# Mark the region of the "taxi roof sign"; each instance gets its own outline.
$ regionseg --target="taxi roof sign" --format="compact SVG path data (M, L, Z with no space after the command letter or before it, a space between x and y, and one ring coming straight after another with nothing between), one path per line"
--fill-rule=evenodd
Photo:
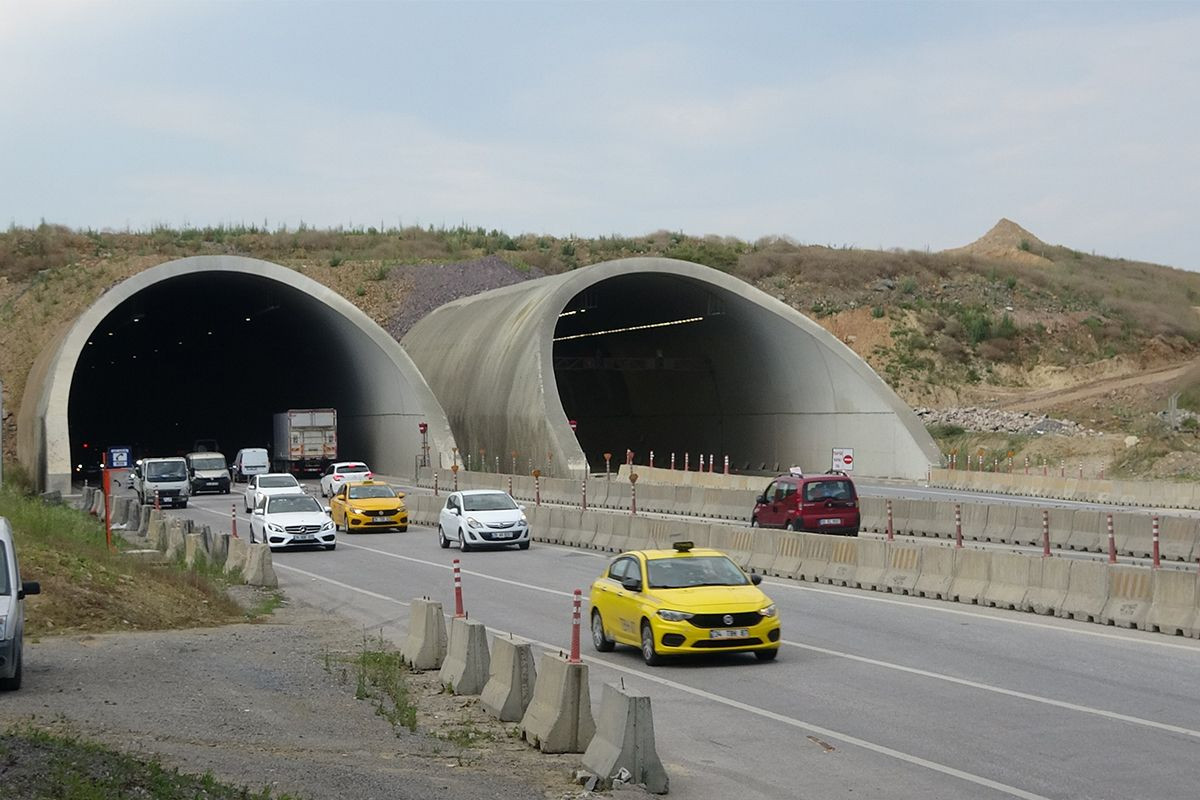
M683 553L689 552L695 546L693 541L676 541L673 545L675 550L678 552Z

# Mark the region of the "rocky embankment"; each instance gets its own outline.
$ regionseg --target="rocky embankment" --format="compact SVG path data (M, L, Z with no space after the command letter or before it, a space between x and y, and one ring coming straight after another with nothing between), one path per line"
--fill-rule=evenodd
M998 432L1029 435L1055 434L1069 436L1083 436L1100 435L1096 431L1069 420L1053 419L1047 416L1026 412L1011 412L975 407L941 409L919 408L914 410L926 426L942 425L959 427L967 431L978 432Z

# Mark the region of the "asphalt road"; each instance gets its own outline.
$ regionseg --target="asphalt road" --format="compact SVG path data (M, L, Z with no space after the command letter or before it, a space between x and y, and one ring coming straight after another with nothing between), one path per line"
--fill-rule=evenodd
M762 585L780 607L785 643L778 661L762 665L749 655L684 660L659 668L646 668L633 648L597 654L583 634L594 705L606 681L652 697L658 751L671 774L673 796L702 799L797 797L824 798L1195 798L1200 780L1200 641L977 607L773 579ZM381 632L398 643L406 633L410 598L429 595L452 611L451 558L461 558L467 611L499 635L514 635L555 650L569 647L572 590L586 589L608 562L603 554L535 543L529 551L460 552L438 548L435 531L412 525L408 533L341 534L337 551L277 552L273 561L283 589L294 598L347 616L371 635ZM201 496L179 513L227 531L231 496Z

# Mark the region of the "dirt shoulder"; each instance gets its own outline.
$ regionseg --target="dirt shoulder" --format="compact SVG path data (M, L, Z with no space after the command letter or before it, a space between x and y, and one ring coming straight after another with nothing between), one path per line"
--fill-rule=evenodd
M580 756L546 756L512 735L514 725L490 720L474 699L441 693L435 673L409 675L409 690L418 711L416 733L396 727L377 714L373 702L356 699L356 671L352 662L370 636L337 616L310 607L284 603L268 621L191 630L49 637L27 644L23 687L0 701L0 729L21 723L91 739L125 752L154 754L169 766L197 774L208 772L221 781L306 798L449 800L453 798L566 798L581 792L569 779Z

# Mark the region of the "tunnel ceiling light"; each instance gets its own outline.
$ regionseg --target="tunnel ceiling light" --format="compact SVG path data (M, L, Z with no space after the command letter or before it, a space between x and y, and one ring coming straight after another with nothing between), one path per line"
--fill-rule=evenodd
M699 316L690 318L664 322L646 324L580 334L554 338L552 342L557 342L634 331L700 322L706 317Z
M251 321L251 317L248 316L244 318L245 323L246 322L250 322Z
M110 331L106 333L108 336L112 336L115 334L111 331Z

